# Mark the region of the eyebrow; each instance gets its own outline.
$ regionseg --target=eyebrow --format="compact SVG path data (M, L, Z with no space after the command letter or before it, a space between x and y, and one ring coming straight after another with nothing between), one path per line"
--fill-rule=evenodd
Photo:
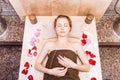
M63 23L66 24L70 24L68 23ZM62 23L58 23L56 24L60 24Z
M70 23L66 23L64 24L68 24Z

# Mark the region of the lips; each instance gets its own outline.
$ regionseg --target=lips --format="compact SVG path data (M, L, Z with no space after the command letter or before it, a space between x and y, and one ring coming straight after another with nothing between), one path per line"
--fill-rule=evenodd
M65 33L65 31L60 31L60 33Z

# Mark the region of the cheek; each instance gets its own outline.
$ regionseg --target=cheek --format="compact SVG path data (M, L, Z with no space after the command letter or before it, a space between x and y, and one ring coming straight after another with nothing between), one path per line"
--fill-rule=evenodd
M70 26L69 28L68 26L68 32L72 31L71 30Z
M70 26L70 32L72 28Z
M60 30L59 28L58 28L56 28L54 29L57 34Z

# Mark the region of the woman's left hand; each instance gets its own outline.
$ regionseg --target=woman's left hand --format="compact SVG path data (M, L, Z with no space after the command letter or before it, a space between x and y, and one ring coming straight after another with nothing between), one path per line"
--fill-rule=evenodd
M57 58L58 59L58 63L59 63L63 66L69 68L75 68L77 64L75 63L70 59L66 57L63 57L59 55Z

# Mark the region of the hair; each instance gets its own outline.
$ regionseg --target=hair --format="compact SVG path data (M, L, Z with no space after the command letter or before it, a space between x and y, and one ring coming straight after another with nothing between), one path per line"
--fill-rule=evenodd
M56 23L59 18L66 18L68 20L70 28L70 30L71 32L72 24L70 17L65 15L59 15L55 18L54 23L54 28L56 28Z

